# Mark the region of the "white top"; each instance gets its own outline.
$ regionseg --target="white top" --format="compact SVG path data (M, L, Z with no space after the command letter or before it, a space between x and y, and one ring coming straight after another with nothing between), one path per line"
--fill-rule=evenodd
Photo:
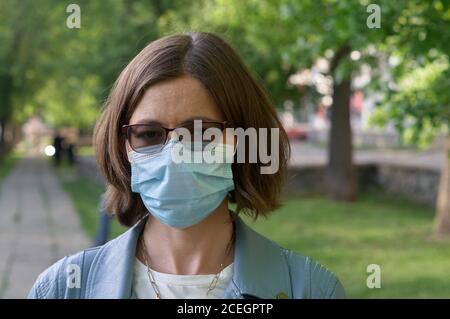
M206 293L215 275L214 274L202 275L176 275L157 272L150 268L157 286L159 289L162 299L219 299L223 298L225 291L233 276L233 263L222 270L215 288L207 296ZM135 262L133 280L133 294L139 299L156 299L156 294L150 282L147 272L147 267L136 258Z

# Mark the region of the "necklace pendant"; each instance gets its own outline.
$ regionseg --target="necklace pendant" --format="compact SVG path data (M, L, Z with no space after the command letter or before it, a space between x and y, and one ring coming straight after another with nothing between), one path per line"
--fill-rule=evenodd
M219 279L219 277L220 273L216 275L215 275L211 283L210 284L206 294L208 296L211 291L215 289L216 286Z

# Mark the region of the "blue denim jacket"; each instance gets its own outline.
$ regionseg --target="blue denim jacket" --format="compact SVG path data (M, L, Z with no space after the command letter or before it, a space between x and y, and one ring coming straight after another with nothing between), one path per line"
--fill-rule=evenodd
M308 257L304 257L286 249L280 247L275 243L257 233L248 226L238 217L236 221L236 235L234 263L234 275L223 297L227 299L242 298L345 298L344 288L334 274ZM64 257L39 275L27 298L135 298L132 292L133 270L137 241L145 223L142 218L137 224L115 239L101 246L85 250L73 255ZM81 275L78 284L74 284L72 275L76 269Z

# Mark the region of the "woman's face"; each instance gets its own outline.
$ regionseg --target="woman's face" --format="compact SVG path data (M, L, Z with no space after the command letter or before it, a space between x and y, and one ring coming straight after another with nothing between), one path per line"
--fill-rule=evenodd
M130 120L129 124L140 124L155 123L168 128L174 128L187 121L198 119L222 122L224 118L216 104L208 92L198 80L188 76L185 76L171 80L164 81L150 87L144 94ZM127 142L127 151L132 150Z

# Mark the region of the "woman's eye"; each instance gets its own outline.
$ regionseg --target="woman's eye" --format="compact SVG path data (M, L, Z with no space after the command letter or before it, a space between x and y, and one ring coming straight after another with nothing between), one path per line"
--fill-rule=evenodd
M151 131L146 131L148 132L143 132L138 134L137 136L138 138L147 139L151 139L159 136L159 132Z

